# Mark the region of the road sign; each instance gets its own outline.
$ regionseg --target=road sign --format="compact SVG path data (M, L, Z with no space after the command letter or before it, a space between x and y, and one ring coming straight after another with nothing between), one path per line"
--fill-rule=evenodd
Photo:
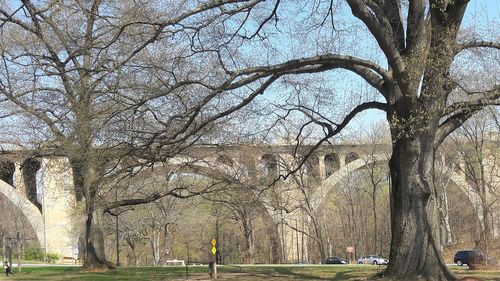
M354 253L354 247L346 247L346 252L349 253Z
M212 239L211 243L214 248L216 245L216 239Z
M216 253L216 248L214 247L213 246L212 251L213 255L217 254Z

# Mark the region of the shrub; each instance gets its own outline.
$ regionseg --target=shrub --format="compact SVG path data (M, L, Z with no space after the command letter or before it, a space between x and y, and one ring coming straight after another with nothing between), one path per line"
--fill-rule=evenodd
M25 259L28 260L35 260L42 261L44 257L42 249L38 247L28 247L25 251Z
M47 262L52 263L53 263L59 259L60 258L59 254L55 253L47 253Z

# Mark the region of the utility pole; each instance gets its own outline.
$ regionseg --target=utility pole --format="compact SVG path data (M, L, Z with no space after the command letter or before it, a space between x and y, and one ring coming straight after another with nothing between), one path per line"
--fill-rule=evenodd
M115 216L115 221L116 239L116 265L117 267L120 266L119 253L119 227L118 216L118 212ZM118 189L119 188L115 187L115 197L116 203L118 200Z
M299 240L298 223L296 217L295 219L295 223L296 241L297 257L298 263L300 263L300 259L299 244Z
M188 266L190 257L189 250L189 241L186 242L187 254L187 260L185 264L186 268L186 278L190 277L189 276L189 270Z
M20 232L17 232L16 234L18 250L18 272L21 272L21 243Z

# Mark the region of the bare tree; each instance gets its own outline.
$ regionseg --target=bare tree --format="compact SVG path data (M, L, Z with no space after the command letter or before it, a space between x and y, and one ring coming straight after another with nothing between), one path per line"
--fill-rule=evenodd
M495 40L488 42L469 37L460 38L459 33L468 1L392 1L377 1L347 0L348 4L354 16L361 21L368 30L387 61L387 66L367 59L327 52L307 57L300 57L281 63L241 70L274 80L284 75L324 72L335 69L345 69L359 76L378 92L384 101L373 100L359 103L340 121L332 121L319 109L299 103L288 111L300 111L312 120L303 126L317 125L326 133L316 144L316 148L339 133L358 113L368 109L384 110L391 128L392 154L389 164L391 175L391 201L392 237L390 263L384 274L389 277L401 279L421 278L429 280L450 280L455 279L442 260L437 230L435 190L431 180L434 153L448 135L458 128L469 118L489 104L496 104L500 95L498 80L493 74L487 85L463 85L454 78L454 62L471 49L484 48L499 49L500 45ZM457 92L466 93L467 99L458 100L454 97Z
M276 183L272 190L266 194L272 199L267 201L269 201L273 209L290 214L293 218L284 218L282 222L294 232L296 233L298 241L299 234L310 239L316 251L309 250L308 253L317 253L320 255L310 254L304 258L305 249L309 247L301 241L300 254L297 246L297 262L313 258L320 262L326 261L326 251L323 230L321 223L320 211L321 207L318 202L323 198L317 198L314 196L317 191L320 184L320 177L317 163L310 161L305 163L299 170L290 175L289 179ZM293 160L286 157L280 157L278 161L279 169L285 174L290 172L303 160L300 155L296 155Z
M50 141L49 146L68 158L73 172L76 199L85 203L85 268L94 269L113 266L105 259L102 233L99 226L101 213L97 199L112 158L117 160L131 153L130 147L140 148L142 157L149 157L151 163L170 157L197 140L205 127L222 117L242 107L227 108L221 112L213 109L210 101L225 88L233 88L257 80L230 82L216 87L207 83L214 78L205 74L205 69L194 70L195 64L189 63L186 58L199 51L191 47L190 35L194 37L205 27L221 16L219 23L224 22L234 13L251 9L258 1L239 3L232 1L213 1L194 6L183 2L164 11L155 6L133 1L73 1L66 3L55 1L28 1L12 2L0 7L1 47L2 68L0 82L1 101L13 110L6 116L20 115L32 117L38 128L38 144ZM116 206L154 201L161 197L156 193L137 200L119 202ZM207 88L211 93L204 98L191 96L197 87ZM176 34L182 34L186 44L178 44ZM168 48L168 52L154 52L154 42L157 48ZM164 106L170 108L171 112L157 112ZM204 16L205 21L197 21L198 16ZM256 90L255 96L262 92L263 88ZM157 60L148 57L154 53ZM151 61L162 63L159 67Z
M493 75L486 85L463 85L454 79L454 62L469 50L479 48L500 49L497 38L489 42L470 36L458 37L469 0L366 1L360 0L346 0L353 16L362 22L384 59L356 57L348 53L338 54L335 47L323 46L319 40L316 51L308 50L295 57L291 51L285 56L275 55L273 46L269 47L269 38L280 40L282 35L274 35L269 23L276 22L280 13L290 13L289 9L279 10L287 4L278 1L261 4L257 1L232 2L228 1L210 1L195 8L187 5L174 12L179 16L148 14L160 19L113 25L107 24L112 17L104 18L111 9L98 9L101 1L94 1L90 7L77 6L87 32L75 32L83 42L74 50L60 38L73 38L73 36L58 36L58 26L50 23L56 16L49 16L57 2L36 6L30 1L24 1L20 9L0 10L2 25L14 29L11 33L31 35L24 42L34 42L45 52L35 52L38 48L13 54L4 51L1 92L11 101L46 124L53 135L59 136L58 143L72 144L74 155L85 155L84 159L74 158L75 175L82 174L88 207L87 232L87 265L102 264L104 260L90 238L94 209L93 200L98 190L95 178L99 171L88 160L96 164L100 154L89 149L95 140L90 132L95 132L89 122L75 123L75 134L67 134L68 126L57 127L52 108L60 105L57 101L44 106L42 112L28 103L19 102L21 97L30 97L33 88L14 82L12 67L21 68L29 57L26 70L15 74L26 74L28 85L39 85L38 73L56 74L60 85L66 85L54 91L48 82L35 93L80 93L66 98L70 101L76 97L72 114L62 109L63 117L86 120L94 111L89 102L97 100L90 93L99 93L115 82L101 83L99 70L116 73L123 65L119 59L101 60L112 47L129 48L129 38L139 39L125 53L122 61L128 62L142 51L146 52L152 42L183 42L182 38L187 41L183 60L174 60L176 67L187 67L194 72L209 69L210 74L179 78L168 67L158 73L172 79L157 79L164 86L136 100L128 95L125 99L140 105L123 117L137 116L144 120L140 125L149 129L128 141L146 147L152 162L170 156L180 148L198 139L196 135L217 121L247 105L278 80L339 69L350 71L362 79L379 94L380 101L370 97L365 101L353 99L352 110L338 121L332 121L323 111L323 107L310 107L300 103L289 110L302 112L312 120L304 126L316 125L324 132L315 148L327 141L344 129L354 116L367 109L378 109L386 112L390 126L393 150L390 164L392 188L391 192L392 238L390 263L384 274L390 277L404 279L418 277L430 280L454 279L441 258L436 237L435 192L431 180L433 154L447 136L487 105L496 103L500 95L497 76ZM334 2L314 1L311 26L324 30L328 17L334 19ZM270 51L268 56L246 60L248 49L256 44ZM181 109L182 113L169 115L157 109L167 104L172 109ZM109 39L102 43L92 32L105 31ZM466 93L467 99L460 100L452 99L456 92ZM49 37L56 38L57 45L70 50L57 51ZM111 32L94 24L100 22L110 27ZM39 32L46 27L51 30L50 34ZM14 40L5 45L22 45ZM38 72L31 71L31 65L37 65ZM65 84L65 78L72 78L73 83ZM114 86L105 93L116 93ZM27 16L18 16L18 11L24 11ZM301 29L307 41L309 33ZM149 76L134 75L139 80ZM146 35L139 30L146 26ZM284 57L291 60L279 62Z
M480 210L476 210L480 219L479 230L480 246L486 254L488 251L489 241L492 237L492 231L495 214L494 209L499 199L498 194L499 187L498 162L498 148L499 144L496 138L497 130L494 122L495 118L491 115L495 111L486 111L475 116L466 122L453 136L454 147L460 157L454 160L463 160L458 169L465 175L466 179L480 199Z
M373 220L373 248L371 252L378 254L382 247L382 237L379 236L379 231L377 215L380 211L377 205L377 194L384 184L386 185L388 177L385 165L377 162L380 151L379 147L387 142L386 128L384 128L384 124L377 124L370 128L365 140L361 140L362 157L365 161L364 169L366 173L362 173L365 177L365 181L369 183L367 186L361 184L361 189L369 195L371 199Z
M127 242L133 251L134 252L134 239L130 238L143 239L148 242L151 249L152 256L151 259L154 266L160 266L164 262L169 250L169 243L171 232L178 220L179 216L179 210L176 210L177 207L171 197L167 197L148 204L146 204L135 209L133 215L129 214L125 219L121 220L125 225L127 236Z

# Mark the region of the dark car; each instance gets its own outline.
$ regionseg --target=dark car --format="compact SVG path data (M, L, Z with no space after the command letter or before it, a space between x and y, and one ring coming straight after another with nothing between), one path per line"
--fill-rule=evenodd
M462 250L464 251L459 251L455 254L454 261L458 266L463 266L463 264L465 264L470 265L470 264L474 258L481 259L485 256L484 255L481 251L477 250Z
M347 264L348 262L344 259L340 257L330 257L326 259L324 263L327 264Z

